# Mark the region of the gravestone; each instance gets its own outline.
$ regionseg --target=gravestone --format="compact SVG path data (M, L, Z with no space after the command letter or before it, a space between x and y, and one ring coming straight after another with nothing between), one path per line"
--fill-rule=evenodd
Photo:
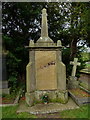
M1 66L0 71L2 74L2 79L0 81L0 94L4 93L5 94L9 94L9 90L8 85L7 76L6 63L6 59L7 53L6 52L2 52L4 53L0 54L0 61L2 61L2 68Z
M79 78L80 84L80 88L81 88L87 92L90 93L90 71L87 67L86 69L82 69L80 72L80 77Z
M42 97L47 94L49 98L49 101L57 101L58 99L58 102L66 103L68 100L68 93L66 89L66 68L62 61L61 57L61 53L62 47L61 42L59 39L56 44L53 41L48 35L47 15L46 10L46 9L43 9L42 12L42 21L41 36L37 41L35 44L33 40L30 40L29 46L27 47L29 50L29 62L27 66L26 67L26 92L25 97L26 95L26 101L29 106L33 105L33 104L38 102L42 102Z
M74 59L73 63L71 60L70 63L72 65L73 65L71 76L69 77L68 84L68 88L70 89L79 88L79 81L78 81L76 76L75 78L76 73L76 70L77 66L80 66L80 63L76 61L78 61L78 58L74 58Z

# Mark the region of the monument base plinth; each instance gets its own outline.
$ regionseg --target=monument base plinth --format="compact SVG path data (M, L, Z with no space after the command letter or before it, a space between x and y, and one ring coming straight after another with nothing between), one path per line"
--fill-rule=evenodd
M68 89L72 89L79 88L79 80L78 82L77 77L73 76L70 76L68 82Z
M26 93L25 95L26 99L26 103L30 106L32 106L37 103L43 103L43 97L46 96L48 97L48 102L54 102L63 103L64 104L68 102L68 91L66 90L62 91L60 90L38 90L30 93Z
M34 104L35 97L34 92L30 93L27 93L25 94L26 102L29 106L33 106Z

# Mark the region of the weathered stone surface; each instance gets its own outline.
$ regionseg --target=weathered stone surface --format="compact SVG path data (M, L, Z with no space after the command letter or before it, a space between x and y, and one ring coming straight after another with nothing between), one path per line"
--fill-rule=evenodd
M81 72L79 79L80 83L80 87L81 86L88 90L89 92L90 90L90 73L85 70L81 70L80 72Z
M57 86L59 90L66 90L66 69L65 65L61 62L58 61L57 66L57 85L59 86Z
M30 75L31 71L31 67L32 63L31 62L29 63L28 64L26 68L26 84L27 92L30 92L30 85L31 73Z
M79 85L90 91L90 85L89 84L84 82L80 82L80 84Z
M42 96L47 95L48 95L49 99L48 103L49 102L55 102L66 103L68 100L68 92L67 91L53 90L46 90L48 91L42 90L37 90L39 91L35 91L35 100L40 102L41 101L42 103L42 98L41 100Z
M28 92L30 93L26 93L25 95L26 99L26 103L30 106L32 106L33 105L35 100L35 96L34 92L32 93Z
M26 67L26 86L27 92L31 92L35 90L36 89L36 85L35 74L35 52L34 51L30 51L29 54L29 61L30 61Z
M29 45L30 47L34 47L34 41L32 40L30 40Z
M90 90L86 89L86 88L79 84L79 88L90 94Z
M68 92L66 91L58 91L57 94L57 98L58 102L62 103L66 103L68 100Z
M17 113L26 112L33 114L41 114L52 113L59 112L65 110L76 109L80 108L79 107L70 97L69 100L66 104L56 103L42 104L36 104L35 106L29 107L24 104L25 103L20 104L20 106L18 108Z
M68 80L68 88L70 89L79 88L79 80L78 82L77 77L71 76L70 76Z
M49 95L50 101L56 100L57 98L57 91L51 91L47 94Z
M62 61L61 55L61 51L62 45L61 47L61 43L60 39L57 43L52 42L54 41L48 36L47 16L45 8L42 12L42 23L41 36L37 41L35 44L31 40L29 47L29 64L28 64L26 69L27 71L27 81L26 79L27 85L26 101L28 105L31 105L38 102L42 102L41 97L46 94L48 95L50 101L57 101L57 98L59 102L66 103L68 99L68 93L66 90L66 68ZM30 98L30 95L32 97Z
M45 7L42 11L42 26L41 33L41 37L48 37L48 30L47 19L47 15Z
M35 91L35 99L42 102L42 101L41 97L47 94L49 98L49 102L53 100L56 100L57 98L57 90L50 90L52 91L48 90L49 91L42 90L44 91L40 90L42 91L39 90L37 91Z
M79 79L79 81L83 82L88 83L90 84L90 74L85 73L81 73Z
M36 51L35 56L36 70L36 89L39 90L50 90L57 89L57 85L56 70L56 51Z
M57 41L57 46L62 46L62 44L60 40Z
M85 104L90 103L90 97L82 97L80 98L76 96L70 91L69 90L70 95L75 102L79 105L81 105Z
M80 63L76 61L78 61L78 58L74 58L74 59L73 63L71 60L70 63L72 65L73 65L72 73L71 76L75 76L76 75L76 71L77 65L80 66Z

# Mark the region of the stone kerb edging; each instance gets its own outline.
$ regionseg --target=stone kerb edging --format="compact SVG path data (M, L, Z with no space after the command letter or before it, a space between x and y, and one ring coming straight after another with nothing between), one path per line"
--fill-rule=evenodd
M69 91L70 95L72 98L76 103L76 104L80 106L86 104L86 103L90 103L90 97L84 97L80 98L76 97L73 93Z
M15 99L13 104L0 104L0 107L13 106L14 106L18 105L19 99L22 92L22 90L21 88L17 96L16 95L16 99Z
M79 84L79 88L90 94L90 91L86 89L80 85Z
M36 115L39 114L46 114L55 113L65 110L69 110L73 109L71 110L76 109L74 107L70 108L72 107L68 108L66 108L62 109L64 108L60 109L62 108L56 110L52 109L54 110L41 111L30 111L30 114ZM79 108L78 106L77 109Z

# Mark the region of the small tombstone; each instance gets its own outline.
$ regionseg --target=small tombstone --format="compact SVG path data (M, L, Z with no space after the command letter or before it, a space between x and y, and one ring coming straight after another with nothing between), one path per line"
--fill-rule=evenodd
M78 58L74 58L74 61L70 61L70 64L73 65L72 73L70 77L69 78L68 83L68 87L69 89L78 88L79 86L79 82L77 81L77 77L75 77L76 73L77 66L80 66L80 63L76 61L78 61Z

